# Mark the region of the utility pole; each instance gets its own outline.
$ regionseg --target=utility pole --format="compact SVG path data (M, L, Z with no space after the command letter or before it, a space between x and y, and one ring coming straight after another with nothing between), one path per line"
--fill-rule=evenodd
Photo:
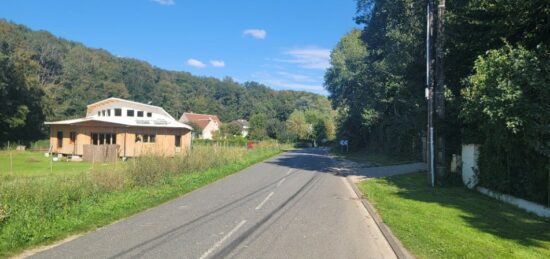
M435 150L433 114L434 102L434 82L433 78L434 70L433 58L434 48L434 37L433 33L434 17L434 0L427 0L427 16L426 39L426 89L428 125L427 126L427 134L426 138L427 142L428 173L427 178L429 184L433 187L435 184L435 155L434 157Z
M435 99L435 131L436 141L435 145L436 151L436 180L438 184L442 184L447 178L445 147L445 134L444 130L445 118L445 108L444 85L444 24L445 0L439 0L437 19L437 31L435 41L436 41L435 48L435 87L434 91Z

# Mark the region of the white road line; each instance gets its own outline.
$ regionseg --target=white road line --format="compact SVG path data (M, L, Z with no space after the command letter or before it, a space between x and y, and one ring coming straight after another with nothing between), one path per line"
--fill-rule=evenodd
M287 175L289 175L291 173L292 169L292 168L288 170L286 174Z
M278 182L277 187L278 187L287 179L285 178L282 179Z
M246 223L246 220L243 220L220 240L216 243L207 251L199 258L202 259L203 259L207 257L219 247L225 241L232 235L240 228Z
M267 197L254 209L257 210L261 209L261 208L274 193L275 192L270 192L272 193L269 193Z

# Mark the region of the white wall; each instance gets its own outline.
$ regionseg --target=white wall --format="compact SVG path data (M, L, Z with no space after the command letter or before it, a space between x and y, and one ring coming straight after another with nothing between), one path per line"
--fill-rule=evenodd
M515 206L542 217L550 217L550 208L546 207L542 205L512 196L496 192L483 187L477 187L476 189L480 192L484 194L504 202Z
M544 206L539 204L515 197L510 195L502 194L480 186L476 187L478 183L478 179L475 173L478 169L477 163L479 155L479 145L469 144L462 146L462 178L464 183L468 188L472 189L474 188L481 193L501 201L515 206L542 217L550 217L550 208Z
M471 189L475 187L478 183L477 177L475 173L478 169L477 165L477 161L479 154L479 145L471 144L462 145L462 155L461 153L462 161L462 176L463 182L467 187Z

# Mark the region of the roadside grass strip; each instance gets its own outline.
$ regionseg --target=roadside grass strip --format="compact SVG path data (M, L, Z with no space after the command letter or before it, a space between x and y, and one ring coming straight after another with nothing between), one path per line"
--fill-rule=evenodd
M432 188L427 185L425 173L416 173L412 174L366 180L357 185L365 196L376 208L383 220L402 243L418 258L550 258L550 220L539 217L460 186L436 188Z
M20 177L12 175L0 175L0 258L12 256L34 246L46 245L71 235L93 230L152 207L213 182L280 153L284 150L281 146L263 146L250 150L239 147L203 147L197 146L189 157L180 159L146 157L127 162L117 168L107 167L76 174L71 172L57 174L39 173L31 177L26 173L21 173Z

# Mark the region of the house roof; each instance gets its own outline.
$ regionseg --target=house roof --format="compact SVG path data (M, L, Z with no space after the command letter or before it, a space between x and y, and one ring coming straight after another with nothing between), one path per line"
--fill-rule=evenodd
M210 122L211 124L211 120L197 120L199 121L194 121L193 123L198 126L201 130L204 130L207 126Z
M181 122L192 122L194 123L202 129L203 129L208 125L209 121L213 121L217 123L219 127L222 124L220 120L217 115L204 114L188 113L183 113L179 120Z
M147 111L152 112L163 115L174 120L176 120L172 116L161 107L128 100L123 99L114 97L112 97L87 105L87 111L86 118L94 114L91 114L94 110L102 107L103 106L109 106L113 104L121 104L125 106L125 107L140 108Z
M101 122L121 125L125 126L142 127L171 128L183 128L193 130L190 126L175 120L171 115L166 112L163 108L118 98L109 98L89 105L88 106L86 117L82 118L65 120L52 122L45 122L46 125L74 125L86 122ZM139 117L117 116L102 116L96 115L95 111L99 111L103 109L111 109L113 108L130 108L152 113L152 117Z

